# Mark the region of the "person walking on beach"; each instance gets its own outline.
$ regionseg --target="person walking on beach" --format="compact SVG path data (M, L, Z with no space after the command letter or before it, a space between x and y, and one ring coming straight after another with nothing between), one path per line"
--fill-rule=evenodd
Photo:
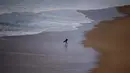
M68 44L68 39L65 39L63 42L63 43Z
M65 43L65 46L67 52L68 44L68 39L66 39L62 42Z

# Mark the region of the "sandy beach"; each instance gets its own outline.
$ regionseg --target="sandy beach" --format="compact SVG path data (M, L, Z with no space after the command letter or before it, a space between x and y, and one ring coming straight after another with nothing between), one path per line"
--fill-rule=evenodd
M129 49L129 40L130 34L129 36L130 27L129 23L130 17L130 8L129 6L126 6L122 7L115 7L103 9L95 10L77 10L85 16L93 20L93 22L89 23L82 23L83 25L77 30L70 31L54 32L44 32L39 34L33 35L15 36L1 37L0 40L0 72L5 73L87 73L91 71L93 73L129 73L130 65L129 60L130 62L129 54L130 50ZM69 39L68 44L66 47L64 43L62 42L67 38ZM95 24L95 28L90 28ZM89 32L88 29L93 29ZM85 39L84 44L83 43L83 39L84 41Z
M129 40L130 34L129 35L130 29L130 20L129 22L130 18L130 13L129 9L130 11L130 6L128 5L125 6L117 7L117 11L118 11L123 14L127 14L126 15L122 17L118 17L113 20L102 21L97 25L96 25L94 29L86 34L87 41L86 39L85 44L85 46L88 47L92 47L96 50L101 53L101 56L99 56L99 60L100 58L98 65L99 63L99 67L96 68L92 70L92 73L130 73L130 60L129 56L130 52L129 47L130 49L129 43L130 45L130 38Z

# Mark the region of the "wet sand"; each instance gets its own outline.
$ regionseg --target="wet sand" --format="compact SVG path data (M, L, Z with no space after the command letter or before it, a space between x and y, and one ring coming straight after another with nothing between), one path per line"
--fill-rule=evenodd
M1 67L0 72L3 73L84 73L88 72L88 70L94 66L95 57L96 55L94 50L90 48L86 49L85 49L81 43L81 42L83 38L83 31L77 30L76 31L62 32L48 32L35 35L27 36L6 37L0 38L0 69ZM66 51L66 48L64 46L63 42L66 37L69 39L68 43L68 47ZM2 71L3 70L5 71Z
M118 17L113 20L102 21L97 25L96 25L94 29L86 33L86 39L84 43L85 47L92 47L102 55L99 56L99 60L100 59L98 64L100 65L96 68L92 69L92 72L90 73L130 73L130 56L129 58L130 52L130 37L129 39L130 35L130 6L123 6L121 7L117 7L117 10L121 13L126 15L123 17Z

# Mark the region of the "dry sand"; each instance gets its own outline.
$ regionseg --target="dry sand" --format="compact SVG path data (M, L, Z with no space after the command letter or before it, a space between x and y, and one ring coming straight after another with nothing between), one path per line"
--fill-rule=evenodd
M117 7L117 10L121 13L126 14L126 16L122 17L115 18L114 20L108 21L103 21L101 22L97 25L96 25L94 29L90 31L86 34L86 38L87 38L84 43L85 45L85 47L92 47L97 51L101 53L101 56L99 56L99 64L98 68L93 69L91 73L130 73L130 56L129 58L130 52L130 14L129 16L130 12L130 7L129 5L127 6Z

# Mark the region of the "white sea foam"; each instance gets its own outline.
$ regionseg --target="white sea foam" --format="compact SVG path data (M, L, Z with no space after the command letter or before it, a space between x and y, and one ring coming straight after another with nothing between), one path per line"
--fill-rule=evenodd
M89 10L100 9L117 6L128 5L130 4L130 1L128 0L118 0L112 1L114 0L26 0L22 1L20 0L14 0L12 1L1 1L0 6L0 27L0 36L9 36L20 35L24 35L37 34L46 31L52 32L56 31L70 31L78 29L79 26L83 26L79 23L91 23L92 21L91 19L87 18L82 14L75 11L78 10Z
M55 32L68 31L77 30L78 28L79 27L83 25L80 23L91 23L92 21L91 19L84 17L86 16L74 10L55 10L53 11L48 11L37 13L26 13L28 12L19 13L15 12L7 14L2 14L0 17L0 36L12 36L25 35L29 35L36 34L46 31L51 32Z

